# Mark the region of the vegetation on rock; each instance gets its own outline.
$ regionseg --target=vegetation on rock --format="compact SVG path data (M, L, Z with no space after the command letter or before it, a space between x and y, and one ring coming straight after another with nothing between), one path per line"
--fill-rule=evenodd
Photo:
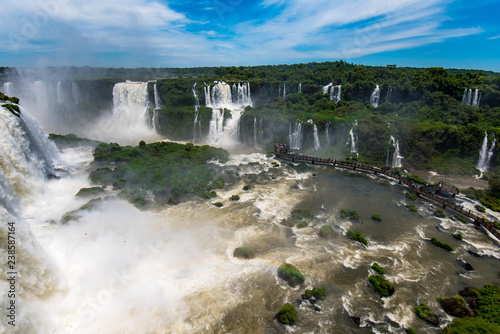
M304 282L305 279L302 273L294 266L290 264L284 264L279 266L278 271L278 275L280 278L284 280L293 287Z
M381 275L385 275L385 270L377 263L375 263L370 267Z
M360 218L355 210L347 209L341 209L340 216L342 218L347 219L351 219L356 220Z
M330 238L335 234L334 230L331 226L327 225L322 225L319 231L319 235L324 238Z
M356 231L353 231L349 230L346 235L351 239L359 242L367 246L368 246L368 241L362 236L360 232Z
M413 212L417 212L418 211L415 205L406 205L406 206L409 210Z
M308 225L307 221L302 221L295 226L298 228L304 228L308 226Z
M101 187L92 187L88 188L81 188L79 191L75 196L80 197L90 197L100 195L104 193L104 189Z
M414 307L414 309L418 317L436 326L439 325L439 319L434 313L430 311L430 309L427 305L423 303L419 305Z
M464 299L462 296L457 295L449 298L441 298L443 297L438 298L438 301L441 305L445 312L453 316L458 317L469 317L475 314L468 308Z
M296 322L297 316L297 312L294 306L290 303L285 303L279 310L277 316L276 314L276 319L281 323L285 325L294 325Z
M314 214L308 209L297 209L291 212L291 214L292 218L298 220L308 218L313 218L314 216Z
M387 297L391 296L394 292L395 291L394 287L395 286L383 277L384 276L378 275L372 275L369 277L369 281L380 295L382 297Z
M417 200L418 198L419 197L415 194L411 193L407 191L405 195L405 197L411 200Z
M434 237L432 237L431 240L432 243L437 246L444 249L452 252L454 249L453 247L447 244L440 241Z
M380 214L372 214L371 219L377 221L381 221L382 219Z

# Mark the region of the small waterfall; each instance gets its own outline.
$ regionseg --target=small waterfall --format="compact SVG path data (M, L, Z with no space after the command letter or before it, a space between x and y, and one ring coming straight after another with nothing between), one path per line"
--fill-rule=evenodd
M301 93L302 91L302 85L300 82L298 85L298 92Z
M81 101L80 92L78 84L76 82L72 82L72 91L73 101L75 105L78 105Z
M481 94L477 88L473 92L471 88L465 88L462 100L462 104L468 105L476 107L479 107L481 96Z
M283 89L282 98L285 99L286 95L286 84L283 84Z
M2 139L0 143L1 148L0 153L0 194L0 203L12 214L16 215L20 207L20 203L29 200L28 195L40 185L41 181L45 176L55 174L54 165L58 160L58 151L55 145L42 130L40 126L27 110L21 107L21 114L19 117L15 116L10 112L4 108L0 108L0 131Z
M327 147L331 146L331 141L329 131L330 133L330 127L331 123L332 122L328 121L325 128L325 142Z
M335 85L334 87L333 83L329 83L328 85L323 86L322 90L323 92L323 94L329 94L330 100L333 100L336 104L340 101L341 97L341 85Z
M371 96L370 100L370 104L374 107L378 107L380 98L380 90L379 85L376 85L376 87L372 93Z
M62 87L62 82L58 80L56 88L57 98L57 103L60 105L64 104L64 99Z
M350 151L351 156L355 155L357 158L358 154L356 144L357 139L355 138L357 137L354 133L354 129L358 124L357 120L356 119L352 127L349 132L349 137L346 143L347 146Z
M256 117L254 115L254 147L257 148L258 146L258 140L257 135L258 137L257 121Z
M313 127L314 137L314 150L318 150L321 149L320 141L319 139L318 130L316 125L315 123Z
M385 102L390 102L392 96L392 92L393 90L390 86L387 91Z
M389 142L389 146L393 146L394 150L391 155L390 148L388 148L386 160L386 164L387 166L391 166L393 168L398 168L402 167L402 160L403 158L400 153L399 142L399 141L394 138L391 134Z
M252 105L249 82L243 83L233 84L232 89L226 82L215 82L214 86L205 85L205 97L207 107L212 107L212 118L209 125L209 133L208 140L213 143L232 144L238 141L240 130L240 119L245 107ZM231 117L224 121L224 110L226 109L230 112Z
M482 146L479 153L479 159L476 168L482 172L480 173L484 173L488 171L488 169L491 159L493 156L494 151L496 144L496 139L495 137L492 144L488 149L488 135L487 131L485 131L485 135Z
M157 89L157 85L155 81L153 88L154 95L155 109L160 109L161 107L161 103L159 95Z
M192 88L192 92L195 100L195 107L194 105L195 116L193 126L193 141L196 141L197 137L197 131L198 133L198 138L201 138L201 124L198 118L199 118L198 110L200 106L199 101L198 95L197 94L196 87L197 83L195 82ZM156 88L156 83L155 85L155 90Z
M14 96L13 89L13 87L12 82L5 82L3 85L3 91L4 95L10 96Z
M289 125L289 145L291 149L301 149L302 145L303 129L302 125L303 124L298 121Z

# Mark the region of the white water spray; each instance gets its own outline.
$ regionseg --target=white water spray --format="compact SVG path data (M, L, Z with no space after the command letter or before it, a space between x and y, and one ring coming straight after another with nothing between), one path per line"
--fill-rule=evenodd
M494 151L496 144L497 139L495 137L490 147L488 147L489 142L488 141L488 135L487 131L485 131L485 135L482 146L479 153L479 159L476 168L482 172L480 173L484 173L488 171L489 166L492 156L493 158Z
M318 130L316 125L315 123L313 127L314 137L314 150L318 150L321 149L320 141L319 139Z
M332 122L328 121L325 128L325 142L327 147L331 146L330 131L330 127L331 123Z
M243 83L233 84L232 90L226 82L215 82L214 86L204 85L206 106L212 108L212 118L209 125L209 130L208 141L213 144L217 143L223 145L231 145L237 143L239 139L240 125L240 119L246 106L251 106L252 102L250 94L250 87L249 83ZM230 118L224 119L224 112L225 108L229 111L231 116Z
M81 102L80 91L78 84L76 82L72 82L72 91L73 101L75 105L77 105Z
M371 96L370 100L370 104L374 107L378 107L380 99L380 95L381 91L378 84L372 93Z
M394 138L391 134L389 142L389 146L393 146L394 150L391 155L390 150L389 148L388 148L386 160L386 164L387 166L391 166L393 168L398 168L402 167L402 162L403 156L400 155L399 141Z
M13 87L12 82L5 82L3 85L3 91L4 95L11 96L13 96Z
M303 129L302 125L303 124L298 121L294 123L290 123L289 128L289 145L291 149L301 149L302 145Z

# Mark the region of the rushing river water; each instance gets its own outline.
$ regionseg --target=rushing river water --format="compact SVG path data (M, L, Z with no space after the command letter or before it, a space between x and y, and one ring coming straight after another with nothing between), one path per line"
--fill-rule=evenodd
M83 205L87 201L73 197L80 188L89 186L87 179L91 150L67 149L62 155L69 166L69 173L60 179L43 181L43 190L32 195L18 223L19 319L14 333L252 333L404 333L406 327L413 327L419 332L436 333L441 330L417 318L413 310L414 304L425 303L443 318L441 328L452 319L440 309L436 297L454 295L465 286L483 287L486 283L500 284L500 246L471 224L465 224L450 218L439 219L433 216L434 204L420 199L413 203L405 197L405 188L389 180L366 174L323 166L296 165L279 161L280 167L271 166L275 160L259 153L232 154L229 162L214 166L226 180L226 186L212 201L193 198L177 205L142 212L122 200L111 198L67 225L57 224L62 215ZM386 276L395 286L394 296L381 299L368 282L374 261L386 269ZM305 283L292 289L276 275L278 266L284 262L294 264L305 276ZM295 304L298 310L297 325L285 328L274 320L275 314L286 301ZM307 302L297 303L305 289L325 285L327 293L326 300L318 302L319 312ZM310 209L314 214L305 228L289 227L282 224L294 209ZM233 257L234 249L243 246L253 249L255 259L245 260ZM368 247L346 238L349 229L360 231L369 241ZM358 211L360 221L356 222L339 218L342 207ZM445 251L429 243L432 236L455 247L455 252ZM321 225L333 226L336 234L328 240L317 235ZM469 263L476 269L470 272L463 270L459 259ZM404 204L415 204L419 212L410 212ZM373 213L381 214L382 222L370 220ZM463 241L455 240L452 235L458 232L465 236ZM360 327L351 320L351 316L360 318ZM240 201L231 201L230 196L240 195ZM214 207L213 202L223 202L222 208ZM463 205L472 208L474 204L464 201ZM243 190L243 185L250 185L250 191ZM468 250L483 256L471 255Z

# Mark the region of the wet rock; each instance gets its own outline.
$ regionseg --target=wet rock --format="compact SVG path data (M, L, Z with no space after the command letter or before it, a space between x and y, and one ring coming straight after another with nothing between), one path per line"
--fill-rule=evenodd
M457 260L463 268L467 271L473 271L475 270L470 263L467 262L459 259Z
M438 298L438 302L439 301L444 311L449 314L456 317L464 317L473 316L474 314L467 306L465 301L463 297L459 296L455 296L450 298Z
M318 306L314 305L313 308L313 310L319 313L320 311L321 313L321 310Z
M359 327L360 325L361 320L360 317L350 316L352 317L350 317L353 322Z

